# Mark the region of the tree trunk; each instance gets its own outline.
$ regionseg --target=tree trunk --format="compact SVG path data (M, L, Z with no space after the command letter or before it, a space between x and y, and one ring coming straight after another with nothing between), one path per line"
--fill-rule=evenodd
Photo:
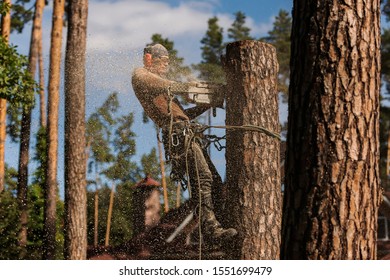
M162 185L163 189L164 207L164 211L166 214L169 210L169 206L168 193L166 180L165 173L165 167L163 153L162 143L157 138L158 149L160 166L161 174Z
M66 259L86 259L87 239L86 182L85 153L86 142L85 135L85 62L88 0L70 0L69 17L65 66L65 250L64 254Z
M5 151L6 131L6 108L7 104L6 99L0 98L0 194L4 190L5 166ZM11 26L11 16L10 12L1 17L1 35L8 43L10 34ZM11 0L4 0L4 4L8 4L11 5Z
M94 205L94 246L97 247L98 245L98 227L99 221L98 223L99 213L98 211L99 207L99 190L97 186L96 187L95 193L94 198L95 196Z
M388 133L387 144L387 153L386 170L386 174L389 179L390 173L390 130L386 133Z
M19 158L18 173L18 198L20 210L20 221L21 225L19 237L19 241L21 248L20 258L24 259L26 255L27 237L27 224L28 220L27 205L28 172L29 155L31 120L31 114L32 108L28 109L24 109L22 115L21 125ZM41 32L43 11L44 5L44 0L36 0L35 9L31 36L28 69L34 79L37 66L38 53L39 33Z
M115 185L113 184L110 195L109 207L108 211L107 220L106 232L105 241L105 245L106 247L109 246L109 242L111 225L112 215L114 200L115 189Z
M379 104L380 78L380 0L345 1L342 5L340 1L307 1L295 0L293 13L291 77L289 99L289 124L287 140L286 177L286 186L283 216L283 226L282 259L376 259L377 212L380 199L379 190Z
M257 131L228 129L226 136L226 163L227 181L231 211L228 215L232 220L231 225L237 229L240 234L232 257L240 259L279 259L281 212L280 155L280 141L276 138ZM246 125L259 126L275 133L279 133L277 78L278 66L275 49L271 45L255 41L239 41L228 45L225 66L227 73L227 81L226 122L227 126L241 126Z
M45 92L44 71L43 49L42 34L42 29L39 35L38 48L39 68L39 72L40 98L40 124L41 126L46 128L47 121L46 118L46 107Z
M55 0L53 8L50 57L49 75L48 98L47 139L47 150L48 152L46 168L45 197L44 247L44 255L45 259L51 259L55 258L55 251L56 243L55 239L56 233L56 213L57 191L57 177L58 155L58 123L59 99L60 75L61 56L62 36L63 24L64 6L65 0Z

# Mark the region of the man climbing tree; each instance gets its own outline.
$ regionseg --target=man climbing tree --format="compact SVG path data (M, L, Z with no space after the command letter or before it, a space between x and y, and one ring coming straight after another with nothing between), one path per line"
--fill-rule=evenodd
M190 177L187 185L193 196L200 205L197 211L202 225L202 232L206 240L226 240L231 238L238 234L236 230L232 228L224 229L216 219L213 209L213 204L211 194L214 178L212 173L216 172L215 168L202 147L200 139L202 137L201 131L195 129L198 127L189 121L206 111L212 106L221 105L219 104L213 104L193 107L185 110L178 101L172 94L176 92L181 92L183 87L196 86L196 84L174 82L164 78L167 68L169 60L169 54L165 47L159 44L147 46L144 50L144 67L135 70L132 77L132 84L136 95L147 114L163 131L163 140L168 159L172 164L173 176L179 180L183 180L186 176Z

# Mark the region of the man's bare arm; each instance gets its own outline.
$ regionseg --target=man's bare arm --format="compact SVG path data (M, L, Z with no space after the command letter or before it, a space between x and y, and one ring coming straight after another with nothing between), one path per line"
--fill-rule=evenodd
M211 108L210 105L206 104L204 105L200 105L186 109L185 112L185 113L188 117L191 120L197 117L202 114L206 111Z

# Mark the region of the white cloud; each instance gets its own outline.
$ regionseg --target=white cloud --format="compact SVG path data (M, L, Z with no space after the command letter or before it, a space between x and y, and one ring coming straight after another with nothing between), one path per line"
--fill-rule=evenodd
M101 51L117 49L131 49L142 48L146 43L150 41L151 35L155 33L161 33L165 37L171 38L184 37L196 37L197 41L207 28L207 20L212 14L211 5L206 2L186 2L174 7L166 3L155 1L145 1L141 0L127 1L123 0L112 3L108 1L94 2L90 2L89 12L88 33L88 49Z
M215 15L214 10L221 5L219 0L189 1L184 1L177 6L173 6L165 2L154 0L135 0L131 1L125 0L101 0L99 1L90 1L89 6L88 33L88 41L87 43L88 51L99 52L122 50L141 50L150 39L153 33L159 33L168 38L175 41L176 45L191 45L193 50L187 53L195 53L199 59L200 53L200 41L207 29L207 23L208 19ZM273 18L271 18L265 23L260 23L256 22L251 18L247 16L247 25L251 28L253 36L258 37L264 35L272 26ZM231 25L234 19L233 14L222 13L217 14L220 26L224 29L226 35L227 30ZM195 62L190 59L190 63Z

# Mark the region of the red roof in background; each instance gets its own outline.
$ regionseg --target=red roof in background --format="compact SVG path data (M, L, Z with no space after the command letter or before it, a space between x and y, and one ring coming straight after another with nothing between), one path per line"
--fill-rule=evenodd
M148 176L136 183L137 184L133 187L137 188L135 187L151 186L155 186L157 187L161 185L160 183L149 176Z

